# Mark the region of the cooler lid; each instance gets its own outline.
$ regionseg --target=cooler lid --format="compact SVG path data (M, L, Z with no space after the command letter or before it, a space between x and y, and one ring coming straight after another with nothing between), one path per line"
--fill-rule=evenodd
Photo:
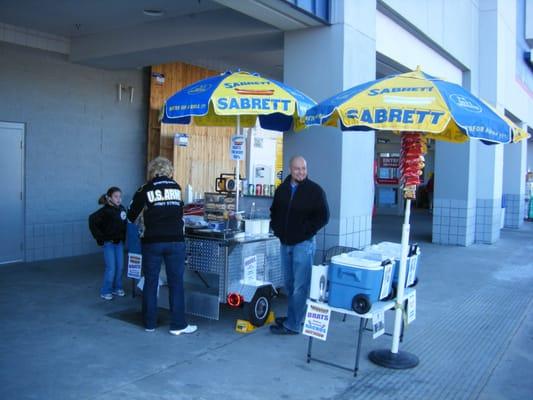
M377 260L373 258L369 255L362 251L356 251L349 253L345 253L335 256L331 258L331 263L345 267L349 267L362 269L375 270L379 270L383 269L381 260Z
M382 254L384 257L394 259L400 259L401 251L401 244L392 242L380 242L380 243L369 246L364 249L367 251L369 251Z

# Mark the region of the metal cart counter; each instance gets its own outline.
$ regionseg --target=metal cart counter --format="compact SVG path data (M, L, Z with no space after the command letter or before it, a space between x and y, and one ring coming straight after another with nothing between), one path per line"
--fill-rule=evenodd
M187 258L185 276L185 301L186 311L191 314L211 319L219 319L220 304L229 304L236 307L243 306L250 321L257 326L264 324L270 310L270 302L277 289L283 285L283 276L281 267L280 244L279 240L273 236L245 236L241 238L230 238L218 237L213 233L196 231L187 233L185 238Z

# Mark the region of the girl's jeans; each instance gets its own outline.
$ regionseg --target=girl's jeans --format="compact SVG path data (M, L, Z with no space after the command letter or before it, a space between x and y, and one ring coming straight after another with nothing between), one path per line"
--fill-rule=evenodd
M124 247L122 241L116 244L112 242L105 242L103 247L104 255L105 267L103 283L101 290L101 294L104 295L110 294L115 291L123 289L122 280L124 261L124 253L123 255Z

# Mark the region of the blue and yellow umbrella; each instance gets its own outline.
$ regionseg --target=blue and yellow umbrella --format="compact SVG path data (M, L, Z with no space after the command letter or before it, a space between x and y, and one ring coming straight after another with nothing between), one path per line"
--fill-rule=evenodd
M176 124L192 124L200 126L229 126L254 127L258 118L261 128L280 131L299 130L305 127L303 119L307 110L317 104L312 99L299 91L275 80L262 77L258 74L241 71L235 72L228 71L220 75L202 80L184 88L176 93L166 101L163 107L161 121L165 123Z
M305 121L308 126L319 125L340 127L344 131L359 131L386 130L402 134L402 141L404 157L403 172L415 174L404 181L405 188L411 188L417 184L408 184L410 178L415 182L423 165L419 156L424 150L426 138L457 143L465 142L470 138L478 139L488 144L507 143L515 142L527 138L528 134L504 116L499 115L494 109L458 85L433 77L417 69L416 71L391 76L361 84L338 94L318 104L307 112ZM399 341L402 324L402 313L405 297L405 283L409 237L410 197L406 197L404 223L402 228L401 249L395 321L391 350L376 350L370 353L369 358L374 362L380 365L393 368L406 368L415 366L418 362L417 356L399 350Z
M169 124L191 124L199 126L215 126L236 127L238 132L243 127L251 128L255 127L258 119L261 127L265 129L280 131L299 130L305 128L304 118L306 111L317 103L299 91L275 80L262 77L258 74L241 71L234 72L228 71L223 74L198 81L177 92L166 101L162 109L161 122ZM236 163L236 210L239 210L239 177L240 162Z
M422 132L428 138L457 143L465 142L471 137L491 143L510 143L513 138L513 128L505 119L501 117L482 101L460 86L429 75L419 69L415 71L391 76L359 85L338 94L322 102L308 111L306 115L306 125L340 126L342 130L389 130L397 132Z

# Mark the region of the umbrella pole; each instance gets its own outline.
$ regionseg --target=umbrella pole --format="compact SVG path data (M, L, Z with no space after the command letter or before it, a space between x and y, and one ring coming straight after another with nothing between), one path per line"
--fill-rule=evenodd
M410 218L411 199L406 199L404 221L402 228L401 251L397 288L397 294L395 306L395 319L393 335L393 340L391 350L382 349L373 351L369 353L369 359L376 364L387 368L398 369L414 368L419 362L418 357L410 353L399 350L399 345L402 326L403 322L402 317L403 311L406 274L406 270L409 242L410 226L409 222Z
M239 210L239 197L240 177L240 160L236 160L236 191L235 208L235 212L236 214ZM240 123L240 115L237 115L236 120L237 118L237 134L239 135L241 134Z

